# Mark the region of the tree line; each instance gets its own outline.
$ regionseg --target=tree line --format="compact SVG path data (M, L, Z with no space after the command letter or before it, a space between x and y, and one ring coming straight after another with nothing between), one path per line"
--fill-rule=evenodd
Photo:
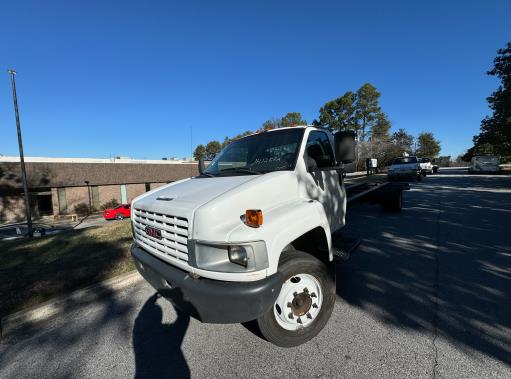
M357 155L361 167L366 158L377 158L380 165L384 165L397 156L405 154L416 154L424 157L435 158L441 150L440 143L431 132L420 133L417 138L401 129L391 133L391 122L385 112L383 112L379 101L381 95L371 83L365 83L356 92L348 91L341 96L325 103L319 110L319 117L312 121L312 125L330 129L331 131L352 130L356 132L357 140ZM307 125L307 121L302 116L300 112L290 112L282 117L266 120L255 133L278 128L302 125ZM194 157L197 161L201 157L210 159L230 143L235 140L255 132L247 131L231 138L225 137L224 141L211 141L204 145L198 145L194 152Z
M464 161L469 161L473 156L480 155L500 155L503 161L507 161L511 160L511 42L508 42L505 47L497 51L497 55L494 59L493 68L487 72L488 75L493 76L499 79L500 83L498 87L487 99L488 104L492 112L491 116L485 117L481 122L480 133L473 137L474 146L470 148L463 157Z

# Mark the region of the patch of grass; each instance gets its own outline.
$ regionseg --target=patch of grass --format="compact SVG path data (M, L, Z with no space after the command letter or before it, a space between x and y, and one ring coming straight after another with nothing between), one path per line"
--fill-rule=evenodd
M64 232L55 235L27 240L17 240L0 242L0 317L37 304L49 299L127 272L135 269L129 252L132 239L129 219L121 222L111 222L105 226Z

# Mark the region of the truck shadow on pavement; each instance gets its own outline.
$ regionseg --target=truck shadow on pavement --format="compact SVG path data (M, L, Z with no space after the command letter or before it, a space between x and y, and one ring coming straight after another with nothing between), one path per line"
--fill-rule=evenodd
M348 211L349 219L345 231L363 238L362 245L349 262L337 267L337 295L351 305L362 309L371 317L398 328L414 330L429 336L435 356L439 356L438 336L470 356L481 354L511 365L511 177L487 177L479 178L451 175L444 177L439 175L428 178L405 195L405 208L401 214L393 215L379 213L365 205L357 205Z
M82 301L77 305L73 300L67 301L61 312L67 316L52 318L42 323L28 324L25 328L3 339L0 345L0 377L34 377L39 376L66 377L83 376L92 354L97 350L98 343L112 326L117 330L117 334L122 342L132 326L125 316L134 308L131 302L117 298L116 293L107 287L97 288L103 295L100 300L94 299ZM89 318L82 313L87 307L91 307L93 316ZM25 354L31 358L20 358ZM4 370L8 372L3 376ZM29 359L31 364L26 364Z
M133 343L135 356L136 378L154 378L169 377L190 378L190 369L182 352L181 346L190 321L190 316L186 313L180 311L178 307L174 307L177 314L176 320L171 324L164 324L162 308L156 302L161 296L156 292L144 304L135 321L133 331ZM168 293L163 293L164 297L174 303L180 303L184 300L180 290L169 290Z

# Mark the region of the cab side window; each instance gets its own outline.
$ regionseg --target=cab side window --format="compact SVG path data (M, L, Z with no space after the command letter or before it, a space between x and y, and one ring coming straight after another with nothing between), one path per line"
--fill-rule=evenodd
M316 163L318 168L335 166L335 159L329 139L326 133L319 131L313 131L309 134L306 146L306 150L308 157L313 159Z

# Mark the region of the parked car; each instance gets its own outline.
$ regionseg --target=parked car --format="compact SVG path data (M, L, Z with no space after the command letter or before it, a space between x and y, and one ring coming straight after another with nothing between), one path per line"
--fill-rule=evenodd
M422 178L421 169L418 158L414 156L407 156L394 159L388 171L388 181L403 179L413 180L420 181Z
M129 218L131 213L131 205L129 204L122 204L114 208L105 209L103 213L103 217L107 220L113 220L111 219L121 220L125 218Z
M496 156L476 156L472 158L470 165L468 169L469 173L499 173L500 169L499 162L499 158Z
M17 239L24 238L28 236L28 227L25 221L21 223L16 223L3 226L0 227L0 240L12 240ZM32 227L33 229L33 236L36 237L52 234L55 234L66 229L64 228L59 228L49 225L38 223L33 223Z
M421 174L424 176L433 174L433 166L430 159L428 158L418 158L419 164L421 168Z

